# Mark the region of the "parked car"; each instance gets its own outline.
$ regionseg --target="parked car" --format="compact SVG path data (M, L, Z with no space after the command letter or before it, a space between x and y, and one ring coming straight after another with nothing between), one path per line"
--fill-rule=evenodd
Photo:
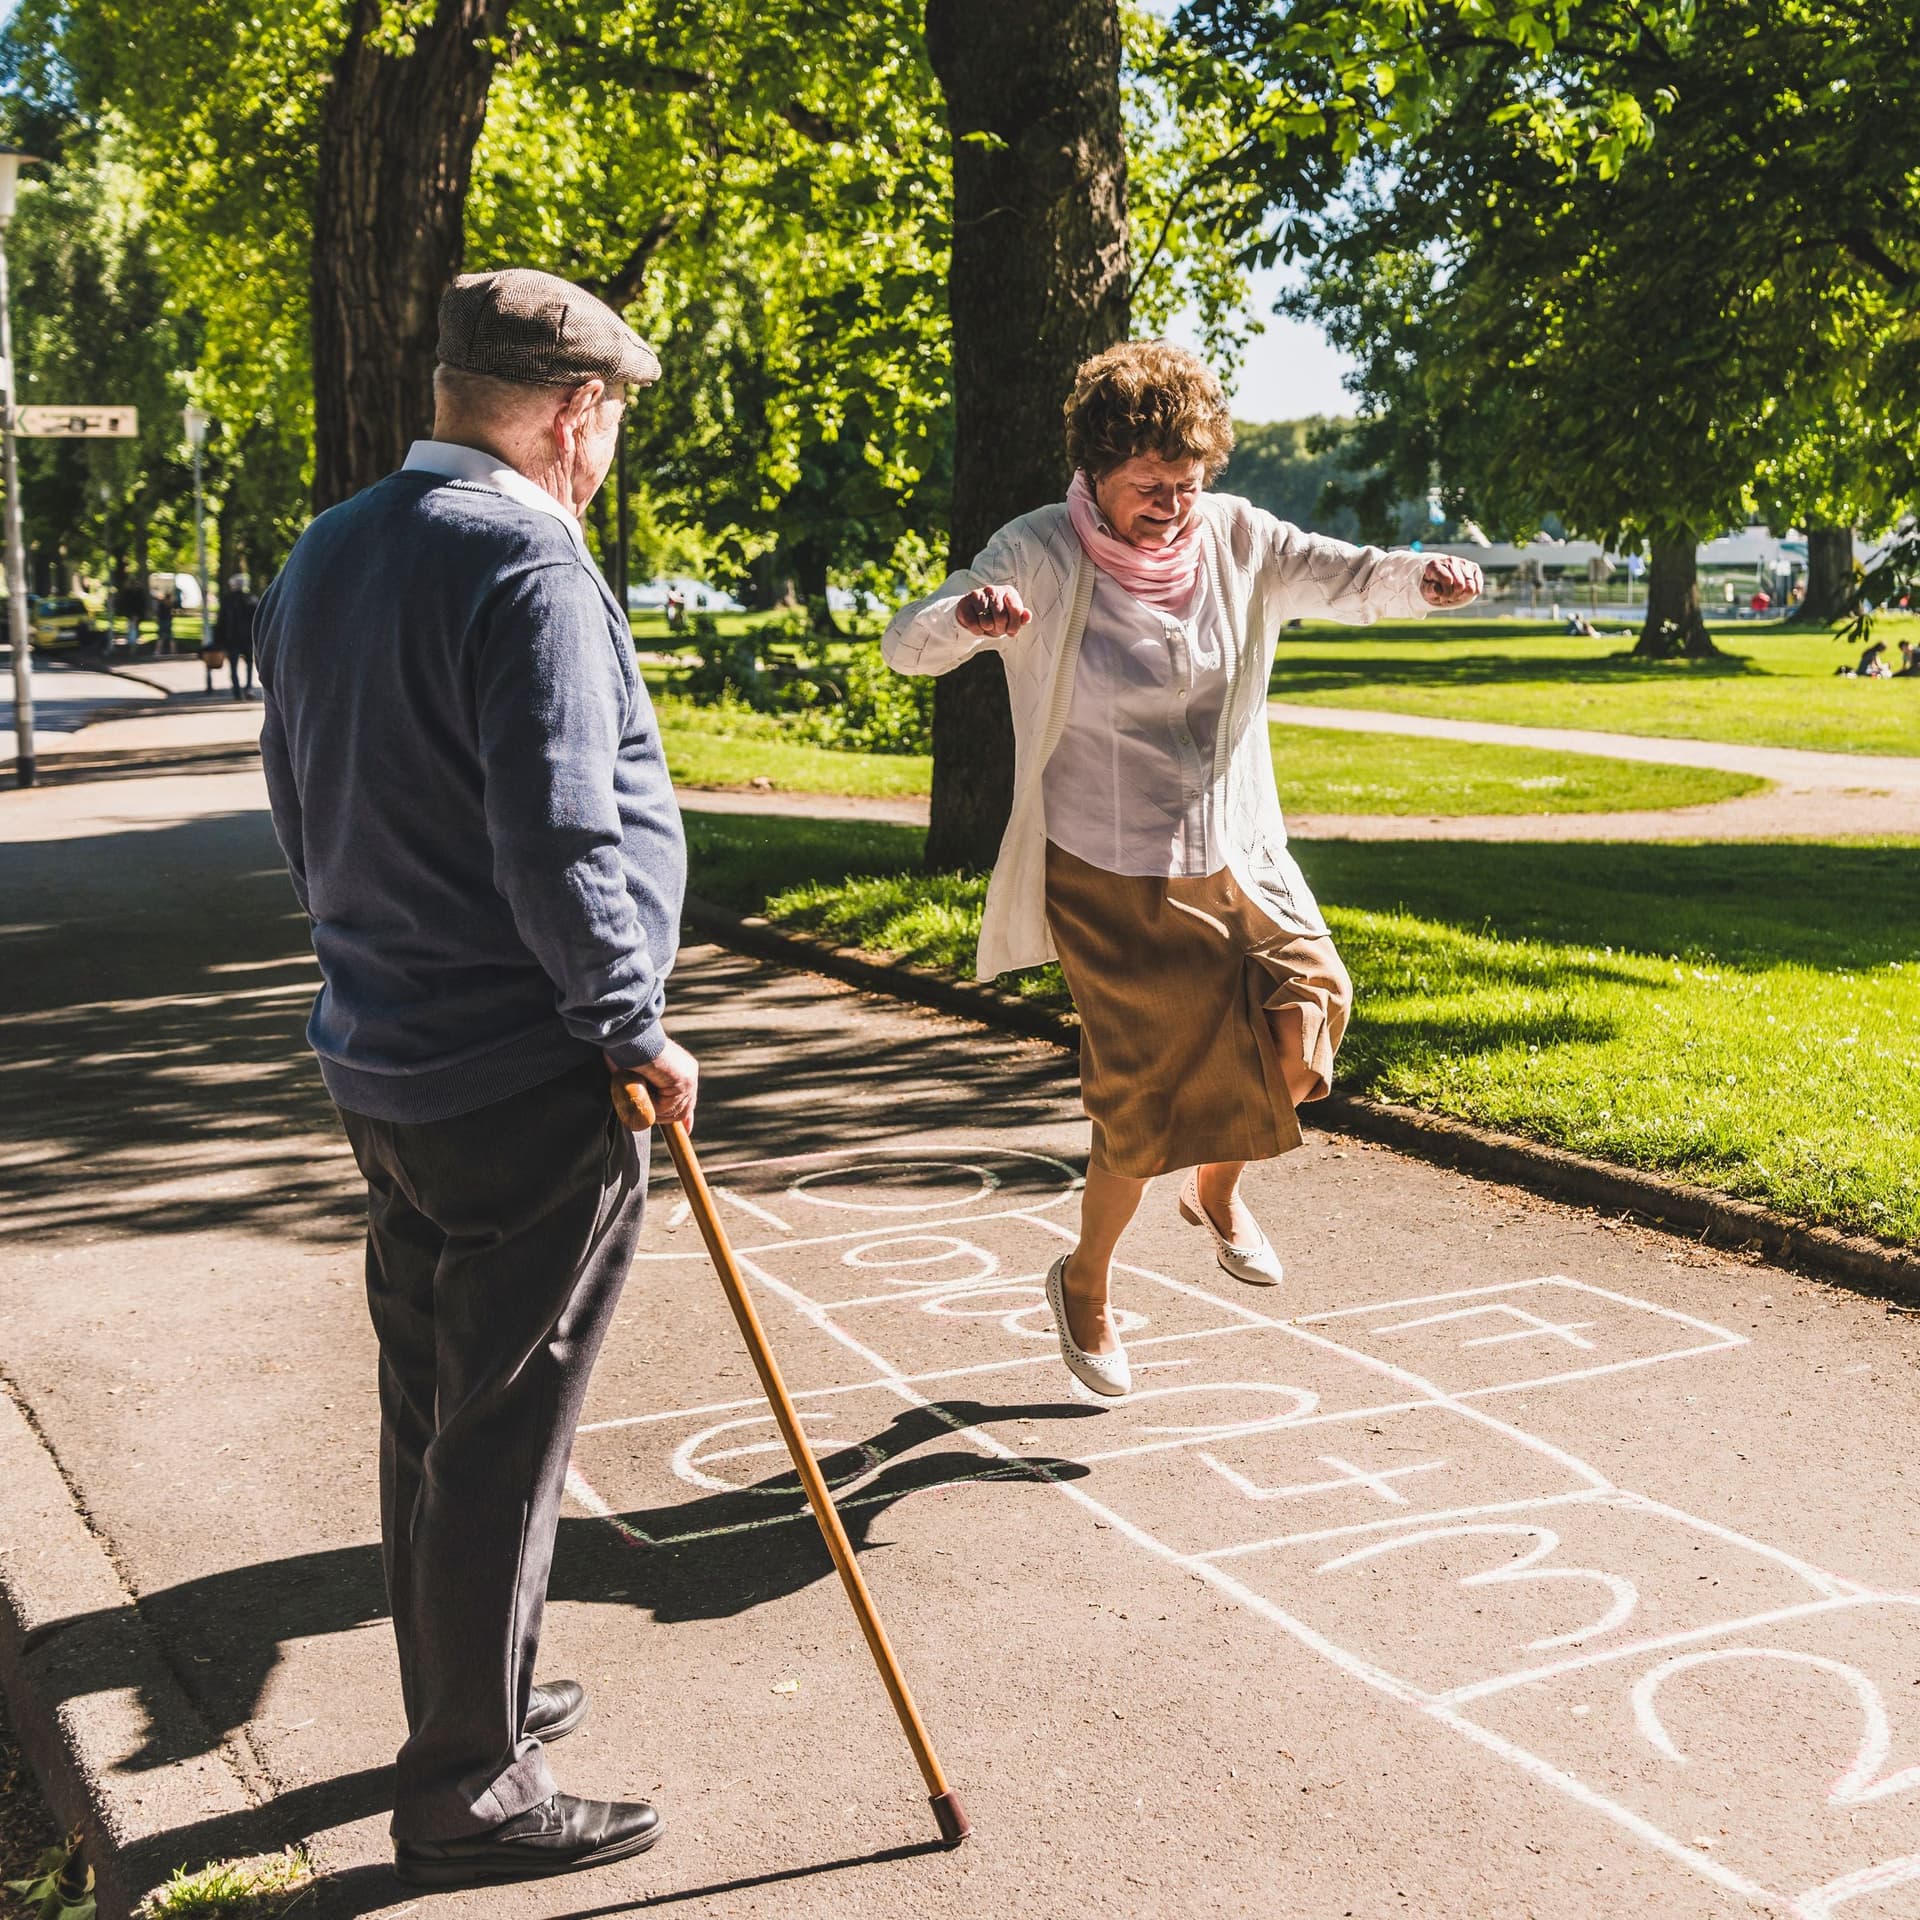
M44 651L74 649L95 644L99 636L87 604L78 597L45 596L33 599L30 610L30 630L32 645Z

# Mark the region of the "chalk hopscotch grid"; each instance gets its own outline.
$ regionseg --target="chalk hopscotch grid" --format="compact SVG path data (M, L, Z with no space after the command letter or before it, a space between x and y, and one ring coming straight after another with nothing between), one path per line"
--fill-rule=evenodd
M1285 1413L1072 1457L1081 1466L1276 1431L1438 1408L1464 1418L1587 1482L1581 1490L1462 1508L1417 1510L1360 1524L1303 1531L1197 1552L1177 1548L1041 1461L1025 1457L983 1427L966 1425L921 1389L1057 1366L1053 1353L922 1371L903 1370L831 1318L845 1308L1032 1290L1040 1274L1002 1275L994 1255L974 1278L821 1302L753 1256L840 1245L847 1266L862 1247L972 1244L937 1229L1017 1222L1071 1244L1075 1230L1047 1215L1081 1184L1068 1165L1049 1156L990 1150L980 1158L1016 1158L1058 1169L1065 1184L1051 1199L967 1209L968 1199L872 1208L906 1217L832 1234L798 1235L783 1216L716 1180L716 1191L778 1236L735 1251L749 1277L873 1371L871 1378L794 1394L802 1405L883 1391L932 1416L993 1465L974 1478L1043 1481L1136 1546L1213 1587L1363 1684L1447 1727L1742 1900L1803 1920L1830 1920L1849 1902L1920 1880L1920 1854L1880 1862L1794 1895L1766 1887L1500 1732L1465 1715L1462 1705L1572 1673L1669 1652L1674 1657L1642 1678L1633 1692L1634 1720L1656 1752L1683 1761L1654 1710L1653 1695L1668 1676L1703 1661L1741 1656L1796 1661L1840 1673L1861 1693L1867 1729L1858 1757L1830 1797L1868 1799L1920 1784L1920 1767L1878 1778L1890 1737L1876 1690L1857 1670L1819 1656L1771 1648L1697 1649L1737 1633L1872 1606L1920 1607L1920 1597L1880 1591L1812 1566L1787 1552L1613 1483L1578 1457L1497 1417L1473 1401L1746 1346L1745 1337L1669 1308L1558 1275L1281 1318L1153 1270L1116 1262L1119 1271L1228 1314L1235 1324L1128 1341L1130 1353L1155 1352L1135 1373L1175 1370L1193 1362L1164 1350L1243 1333L1279 1334L1402 1386L1408 1398L1329 1413ZM1819 1598L1548 1661L1450 1689L1426 1690L1335 1641L1232 1574L1226 1562L1314 1541L1356 1542L1315 1569L1321 1573L1420 1539L1493 1530L1545 1537L1533 1555L1460 1580L1463 1586L1534 1576L1559 1543L1549 1530L1497 1521L1496 1516L1591 1503L1673 1522L1772 1563L1804 1580ZM1695 1345L1495 1384L1449 1391L1414 1370L1317 1331L1334 1323L1438 1307L1439 1313L1369 1330L1376 1335L1485 1313L1546 1286L1673 1322L1704 1337ZM934 1166L978 1175L976 1200L997 1198L1002 1184L989 1167L920 1150L865 1149L865 1159L837 1151L737 1163L715 1172L739 1175L818 1161L821 1172L789 1186L782 1198L859 1210L803 1191L813 1178ZM759 1395L585 1424L583 1434L765 1409ZM1622 1625L1638 1601L1631 1582L1591 1569L1544 1570L1629 1588L1604 1620L1534 1648L1587 1640ZM656 1541L621 1519L575 1468L567 1481L575 1501L637 1546L672 1544L706 1534ZM889 1462L877 1457L838 1483L836 1504L850 1507L899 1497L856 1489ZM1518 1337L1552 1335L1580 1348L1593 1323L1547 1322L1523 1309ZM726 1533L811 1519L803 1509L711 1530ZM711 1460L779 1450L777 1441L708 1453ZM678 1250L643 1254L642 1263L700 1259Z

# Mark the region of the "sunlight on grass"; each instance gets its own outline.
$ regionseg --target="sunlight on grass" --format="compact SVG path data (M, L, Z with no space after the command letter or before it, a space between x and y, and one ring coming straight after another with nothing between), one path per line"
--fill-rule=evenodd
M1911 930L1920 920L1920 847L1892 841L1706 845L1323 843L1304 854L1357 988L1357 1012L1341 1058L1341 1085L1530 1136L1581 1153L1672 1174L1805 1217L1913 1245L1920 1242L1920 976ZM979 877L925 876L916 869L921 835L903 827L857 843L840 823L798 822L748 848L732 837L753 824L711 817L695 859L696 890L708 891L707 855L735 905L918 965L970 978L985 883ZM1052 967L1000 983L1047 1004L1066 1005L1064 983Z
M1875 681L1836 677L1836 668L1854 663L1858 651L1826 632L1737 624L1713 629L1725 657L1719 660L1659 662L1632 659L1630 630L1592 641L1568 635L1547 623L1436 619L1352 628L1310 626L1281 635L1271 692L1286 701L1448 718L1864 753L1920 755L1920 678ZM1887 616L1875 623L1876 638L1920 637L1920 617Z
M1410 736L1348 734L1329 729L1277 726L1270 729L1282 801L1290 810L1317 813L1450 816L1605 812L1708 804L1762 789L1768 783L1748 776L1500 746L1468 746ZM777 791L887 797L926 795L930 788L931 756L848 753L794 740L783 717L734 706L702 706L676 695L655 699L671 776L683 788L749 788L760 778Z
M1624 811L1705 805L1764 790L1769 782L1746 775L1494 745L1469 745L1408 735L1352 733L1276 724L1270 728L1276 777L1283 805L1289 813L1411 816L1518 815Z
M168 1882L148 1895L139 1910L141 1920L268 1920L284 1911L312 1880L312 1868L303 1850L294 1848L282 1853L213 1864L190 1873L177 1869Z
M693 788L745 788L764 778L775 790L881 797L924 795L930 790L931 758L927 755L852 753L824 748L793 739L779 715L753 712L737 706L705 707L679 696L655 695L655 705L671 777L677 785Z

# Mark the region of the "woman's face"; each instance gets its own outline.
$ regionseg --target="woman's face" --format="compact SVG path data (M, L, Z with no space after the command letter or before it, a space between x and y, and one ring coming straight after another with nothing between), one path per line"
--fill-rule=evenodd
M1134 545L1151 550L1169 546L1190 521L1205 479L1205 463L1198 459L1168 460L1152 454L1138 454L1092 483L1097 506L1118 535Z

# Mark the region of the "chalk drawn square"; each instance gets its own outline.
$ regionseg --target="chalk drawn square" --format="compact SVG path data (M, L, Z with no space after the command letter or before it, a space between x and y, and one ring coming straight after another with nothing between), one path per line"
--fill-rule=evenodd
M891 1144L739 1162L717 1161L705 1170L729 1238L738 1252L828 1243L870 1231L897 1228L902 1233L940 1222L991 1219L1019 1210L1058 1208L1078 1190L1079 1175L1055 1156L1014 1149ZM699 1241L667 1155L656 1151L642 1254L669 1251L677 1243Z
M1465 1707L1472 1723L1549 1761L1720 1870L1771 1891L1796 1920L1916 1920L1920 1915L1920 1602L1910 1596L1865 1595L1764 1625L1675 1641L1628 1660L1575 1671Z
M665 1547L760 1533L792 1522L810 1533L815 1524L770 1411L763 1400L681 1410L583 1428L575 1442L570 1490L577 1506L614 1525L631 1544ZM1072 1469L1057 1453L1057 1437L1083 1410L1008 1398L991 1403L952 1393L920 1407L887 1388L863 1387L853 1391L804 1393L796 1399L800 1419L852 1538L860 1545L877 1517L896 1502L942 1487L1008 1479L1035 1480L1041 1470ZM1016 1457L1011 1463L982 1448L969 1429L991 1432Z
M1717 1352L1746 1344L1745 1337L1695 1317L1561 1276L1308 1314L1296 1323L1416 1376L1455 1396L1491 1395Z
M1132 1448L1094 1450L1085 1441L1105 1441L1105 1426L1084 1436L1080 1458L1093 1469L1090 1492L1182 1553L1218 1560L1238 1577L1255 1579L1278 1547L1304 1542L1323 1543L1309 1550L1322 1559L1378 1530L1408 1527L1499 1503L1526 1504L1588 1493L1605 1482L1549 1450L1534 1450L1494 1426L1435 1402L1323 1417L1306 1406L1289 1419L1277 1396L1219 1395L1209 1407L1205 1396L1166 1398L1156 1422L1149 1402L1134 1413L1140 1428L1160 1426L1159 1438L1144 1430ZM1263 1427L1250 1431L1238 1417L1263 1405L1274 1408ZM1204 1428L1211 1419L1215 1430L1179 1434L1178 1428Z
M1214 1564L1351 1653L1464 1711L1503 1691L1524 1689L1575 1666L1631 1659L1634 1647L1680 1635L1716 1631L1729 1620L1773 1617L1847 1596L1858 1589L1792 1557L1626 1492L1596 1492L1524 1506L1501 1502L1502 1487L1525 1484L1524 1449L1481 1454L1487 1504L1479 1511L1413 1516L1404 1524L1333 1538L1209 1556Z
M1229 1333L1162 1340L1136 1339L1131 1347L1135 1385L1132 1394L1102 1406L1100 1420L1075 1437L1074 1455L1092 1465L1205 1447L1225 1455L1248 1433L1409 1405L1407 1390L1390 1376L1347 1355L1299 1339L1284 1328L1248 1326Z
M1050 1374L1047 1392L1072 1398L1045 1292L1045 1272L1063 1243L1028 1222L1002 1219L968 1227L964 1240L977 1259L957 1266L954 1285L893 1284L883 1273L881 1287L867 1293L826 1295L827 1286L844 1286L844 1272L827 1275L813 1265L807 1283L814 1299L829 1298L818 1318L862 1351L878 1357L902 1374L917 1377L971 1368L1032 1366ZM1247 1322L1206 1293L1163 1285L1147 1275L1129 1271L1115 1288L1113 1318L1129 1349L1149 1356L1159 1342L1175 1339L1243 1339ZM770 1251L753 1256L753 1266L773 1277L791 1268L787 1256ZM795 1263L814 1256L807 1249L792 1256Z
M1030 1283L1068 1243L1023 1215L989 1217L932 1223L903 1222L876 1229L868 1222L858 1234L792 1246L766 1245L745 1256L752 1271L790 1290L797 1300L832 1310L899 1303L903 1310L915 1310L931 1298Z

